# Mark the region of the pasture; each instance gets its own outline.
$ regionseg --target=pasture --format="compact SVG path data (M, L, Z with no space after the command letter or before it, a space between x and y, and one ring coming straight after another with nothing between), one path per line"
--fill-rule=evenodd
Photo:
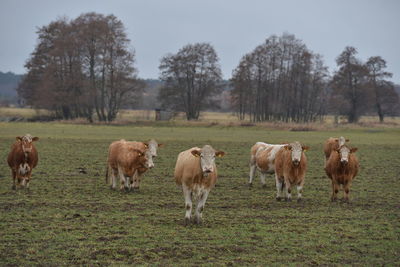
M0 123L0 265L18 266L39 265L65 266L76 265L227 265L231 266L254 265L398 265L400 256L400 202L397 190L400 178L400 129L364 128L306 132L274 130L263 127L235 127L213 126L207 127L129 126L80 125L53 123ZM249 148L257 141L279 143L297 140L311 147L307 153L308 165L302 203L276 202L275 197L275 180L270 174L267 178L267 188L262 188L257 174L251 189L247 186L249 167ZM216 159L219 175L217 186L211 191L204 210L203 225L183 226L184 202L182 193L173 180L173 171L177 154L181 151L196 145L201 146L207 143L227 153L222 159ZM121 139L144 141L154 137L164 145L155 161L156 167L145 174L139 191L129 193L110 190L105 181L107 149L110 141ZM350 145L359 147L360 172L353 183L350 195L351 203L330 203L331 185L323 170L324 159L322 145L327 137L340 135L350 139ZM11 190L12 181L6 159L10 147L16 136L29 133L40 138L36 145L39 152L39 165L33 172L30 190Z

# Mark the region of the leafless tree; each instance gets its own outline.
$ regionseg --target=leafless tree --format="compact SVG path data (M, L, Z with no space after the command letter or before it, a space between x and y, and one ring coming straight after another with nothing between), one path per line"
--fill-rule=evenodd
M130 41L127 37L122 22L112 15L106 16L94 13L86 13L71 21L61 18L38 30L39 42L26 65L28 72L18 88L19 95L27 101L32 106L54 110L57 116L67 119L79 117L86 117L89 121L93 120L92 116L94 111L100 121L110 121L114 120L119 109L127 100L139 97L145 85L137 78L137 71L134 66L134 52L129 48Z
M178 111L184 111L188 120L198 119L201 110L213 104L212 97L219 91L221 82L221 71L218 62L218 57L213 47L207 43L188 44L178 51L178 53L165 56L161 61L159 68L161 72L160 77L164 84L160 89L159 99L163 107L169 108Z

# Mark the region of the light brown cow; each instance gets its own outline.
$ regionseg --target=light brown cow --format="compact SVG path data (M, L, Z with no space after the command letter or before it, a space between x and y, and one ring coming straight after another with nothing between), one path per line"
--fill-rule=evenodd
M332 191L331 200L336 202L337 198L337 194L341 185L343 186L344 192L344 200L348 202L349 200L349 193L352 181L358 173L359 165L358 159L354 153L357 151L357 148L350 148L343 144L339 149L334 150L330 155L325 167L325 171L327 175L332 181Z
M149 160L148 164L149 168L143 167L138 169L133 176L130 181L134 189L139 189L140 184L142 175L149 169L153 168L155 166L153 161L157 156L157 150L158 148L163 146L163 144L159 144L156 140L152 139L148 142L128 142L134 147L138 149L146 149L146 155Z
M299 142L295 142L284 146L277 152L275 159L275 174L277 193L276 199L279 201L281 200L281 192L285 186L286 200L291 202L291 186L296 184L298 196L297 200L301 202L302 196L302 192L304 184L304 180L307 167L307 159L304 152L310 149L306 146L302 146Z
M250 167L249 182L249 186L252 186L252 182L257 168L260 172L260 176L263 187L266 187L266 174L270 174L274 173L275 169L275 158L276 152L284 146L284 144L280 145L273 144L269 144L262 142L258 142L252 146L250 153Z
M143 143L143 147L139 149L130 142L128 142L122 139L122 140L113 142L109 147L108 157L107 164L106 183L110 184L109 178L111 178L111 188L115 190L116 184L116 176L119 176L120 180L120 190L124 189L128 191L132 188L131 180L132 180L135 173L139 168L149 168L152 163L151 158L148 157L146 146ZM138 187L138 184L133 184L133 188Z
M326 160L328 160L330 155L332 151L339 149L339 147L340 147L346 143L344 142L349 142L349 139L346 139L342 136L338 138L335 138L331 137L327 139L324 145L324 152Z
M38 160L38 153L33 143L34 141L38 141L40 139L37 137L33 137L29 134L24 135L26 136L20 137L16 137L16 142L11 146L11 150L8 156L7 160L8 164L11 169L12 173L13 183L12 189L16 190L17 186L20 186L29 188L29 183L31 178L32 170L37 166Z
M192 195L197 201L197 205L195 213L195 223L200 224L202 221L202 214L206 200L210 191L215 185L217 178L217 168L215 162L215 157L222 157L225 153L222 151L216 151L209 145L205 145L203 148L195 147L182 152L178 155L174 175L177 185L182 186L185 202L186 213L185 216L185 224L190 223L192 215Z

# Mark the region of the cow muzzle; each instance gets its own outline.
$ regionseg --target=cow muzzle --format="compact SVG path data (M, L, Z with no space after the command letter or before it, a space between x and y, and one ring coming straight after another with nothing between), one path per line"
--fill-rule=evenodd
M296 166L298 166L300 162L300 161L296 159L291 162Z
M343 165L347 165L348 164L348 160L341 160L341 164Z

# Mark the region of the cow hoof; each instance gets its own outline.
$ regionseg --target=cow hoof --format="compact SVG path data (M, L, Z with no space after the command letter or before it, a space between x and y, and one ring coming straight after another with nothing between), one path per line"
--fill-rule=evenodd
M251 188L252 188L252 183L248 183L248 187Z
M281 201L283 199L280 197L276 197L277 202L278 201Z
M196 218L195 222L197 225L201 225L202 223L202 219L200 218Z
M302 198L298 198L297 201L299 203L303 202Z
M264 184L263 183L262 188L267 188L267 186L268 185Z
M290 198L286 198L286 202L291 202L293 200Z
M12 187L12 190L16 190L16 185L12 185L11 189Z
M185 217L184 221L184 225L186 226L190 225L190 218Z
M331 202L336 202L337 200L337 198L331 198Z

